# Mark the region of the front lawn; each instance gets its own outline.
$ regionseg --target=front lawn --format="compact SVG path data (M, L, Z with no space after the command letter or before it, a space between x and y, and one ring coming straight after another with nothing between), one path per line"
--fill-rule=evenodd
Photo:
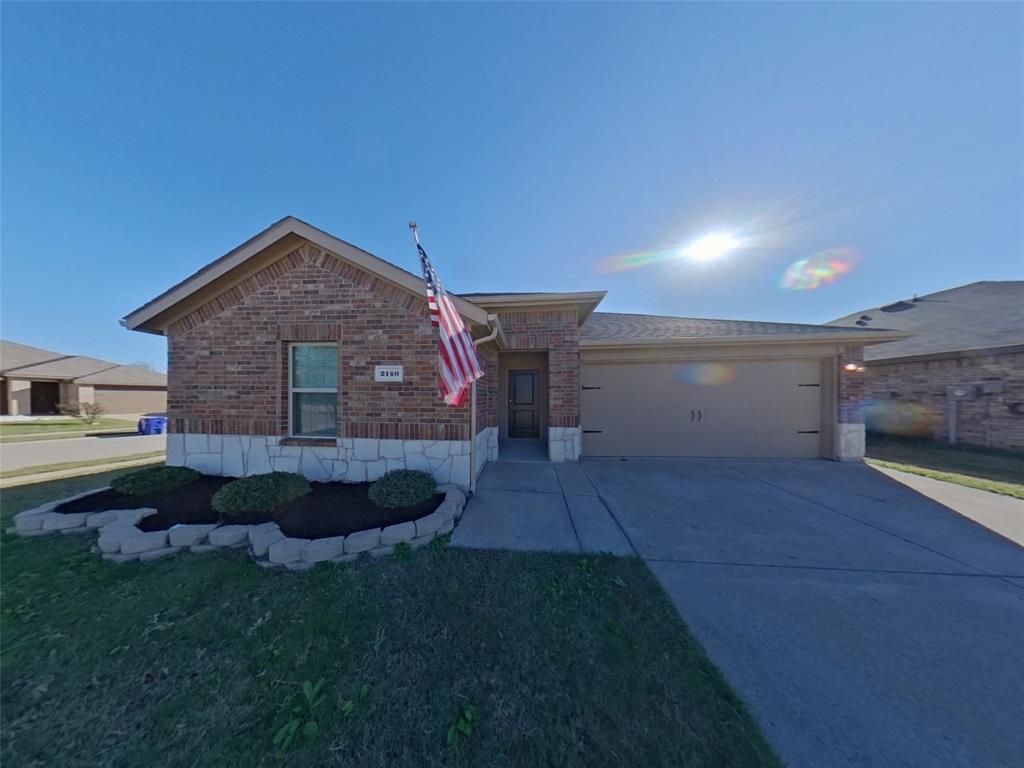
M953 445L929 440L895 437L868 432L866 446L867 460L878 465L1024 499L1024 453L962 444Z
M779 766L751 717L689 634L648 569L637 559L465 551L433 544L414 552L402 549L387 560L326 565L301 573L260 569L244 551L177 556L150 563L111 565L88 550L95 537L55 535L24 539L2 534L2 761L8 765L231 766L275 765L398 766ZM272 743L304 682L322 681L325 698L310 714L320 735L298 741L280 761ZM3 530L14 513L42 502L102 485L119 472L3 491ZM449 728L470 714L469 735L448 746Z
M0 423L0 442L13 442L75 436L87 433L121 430L134 432L138 425L134 422L120 419L102 418L95 425L85 421L73 419L32 422L8 422Z

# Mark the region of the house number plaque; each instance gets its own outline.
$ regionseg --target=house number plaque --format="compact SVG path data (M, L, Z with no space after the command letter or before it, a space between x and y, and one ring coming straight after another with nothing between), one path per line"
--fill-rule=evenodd
M374 371L374 375L375 381L394 382L400 382L404 381L404 367L401 365L376 365Z

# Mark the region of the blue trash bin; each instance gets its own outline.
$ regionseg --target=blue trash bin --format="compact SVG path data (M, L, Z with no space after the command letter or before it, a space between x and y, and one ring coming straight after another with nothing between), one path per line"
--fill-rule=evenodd
M144 435L156 435L166 433L167 425L167 418L164 416L147 416L140 419L138 427L138 431Z

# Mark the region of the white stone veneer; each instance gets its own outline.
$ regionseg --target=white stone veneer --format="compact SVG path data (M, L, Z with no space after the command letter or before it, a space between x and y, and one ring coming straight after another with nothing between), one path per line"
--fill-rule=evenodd
M549 427L548 444L550 462L578 461L581 455L581 445L582 433L581 428Z
M167 465L187 466L206 474L240 477L279 471L300 473L312 481L362 482L374 480L394 469L412 469L430 472L442 484L452 483L468 489L470 476L469 441L434 441L340 438L334 447L279 445L282 438L273 436L190 434L171 433L167 438ZM490 438L487 436L485 460L490 456Z
M478 476L488 462L497 460L499 451L498 434L498 426L481 429L476 436L474 460L476 467L476 475Z
M840 461L861 461L865 453L865 425L853 423L836 423L836 458Z

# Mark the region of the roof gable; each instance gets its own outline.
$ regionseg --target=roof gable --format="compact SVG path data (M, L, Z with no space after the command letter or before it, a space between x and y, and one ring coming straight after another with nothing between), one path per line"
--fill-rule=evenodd
M288 216L199 270L192 275L132 312L122 319L122 325L130 329L162 334L176 315L181 316L181 306L187 302L202 303L228 290L253 272L253 263L271 262L288 254L303 240L392 284L426 300L424 285L421 278L364 250L360 249L294 217ZM455 295L450 296L461 314L469 321L482 326L488 324L486 311Z

